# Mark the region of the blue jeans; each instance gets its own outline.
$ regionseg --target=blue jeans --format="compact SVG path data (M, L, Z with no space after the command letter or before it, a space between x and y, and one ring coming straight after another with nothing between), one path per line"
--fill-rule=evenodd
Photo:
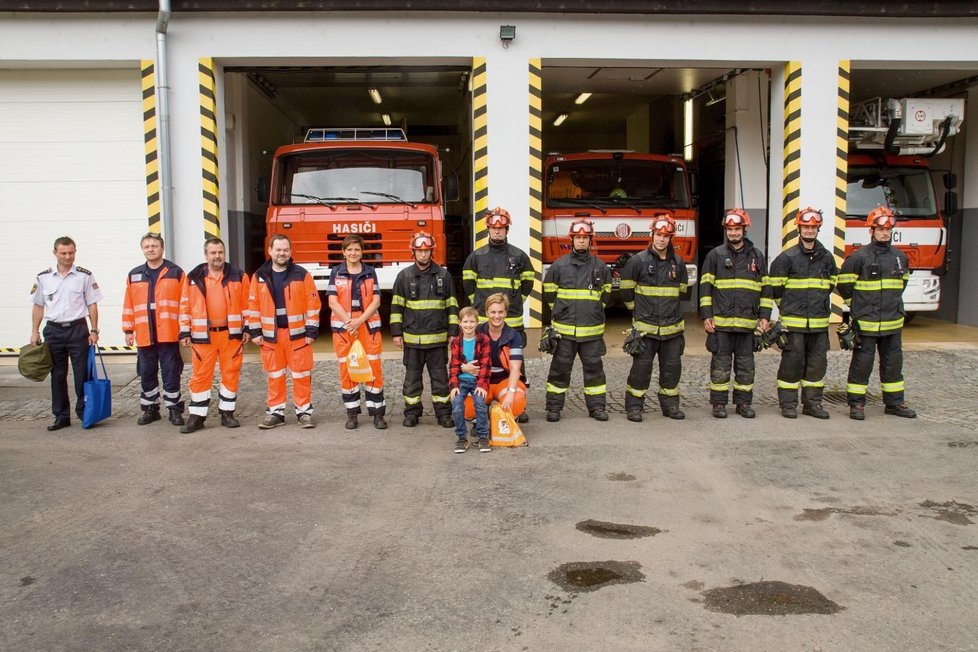
M489 438L489 423L488 408L483 397L475 392L477 385L475 380L459 377L459 391L452 403L452 413L455 424L456 436L461 439L467 437L465 415L465 400L468 395L472 395L476 416L476 433L479 438Z

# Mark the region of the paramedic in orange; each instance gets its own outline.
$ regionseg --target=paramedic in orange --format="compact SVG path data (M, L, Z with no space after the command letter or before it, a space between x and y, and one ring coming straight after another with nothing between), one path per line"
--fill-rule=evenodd
M342 400L347 412L346 429L355 429L358 425L357 417L361 412L360 384L352 381L348 373L347 356L354 341L359 339L365 350L374 378L371 382L364 384L365 402L368 414L372 417L374 428L386 429L385 413L386 409L381 359L382 347L381 320L378 312L381 301L381 296L378 279L374 268L362 263L364 241L362 237L354 234L346 237L341 245L345 261L333 269L327 290L328 304L332 312L330 323L333 334L334 348L338 359Z
M269 258L256 272L251 280L249 300L250 315L248 321L252 341L260 346L262 364L268 378L266 418L259 424L259 429L270 429L284 424L287 399L286 373L291 372L295 411L300 428L311 428L315 426L311 396L311 378L313 366L312 342L319 336L321 302L312 275L291 260L291 240L287 236L279 234L270 239L268 252Z
M184 347L192 348L192 375L188 384L191 397L189 415L180 432L191 433L203 428L210 402L211 391L216 362L220 363L219 409L222 426L236 428L241 424L234 416L240 372L243 360L243 345L251 339L245 328L245 319L248 315L249 277L241 270L225 262L225 245L220 238L208 238L204 244L205 261L189 272L184 279L180 305L180 341Z

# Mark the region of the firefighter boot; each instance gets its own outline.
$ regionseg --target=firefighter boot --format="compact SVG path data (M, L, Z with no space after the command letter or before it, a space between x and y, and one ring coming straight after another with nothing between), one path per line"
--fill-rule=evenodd
M137 421L137 425L147 425L153 422L161 420L160 408L159 405L149 405Z
M797 407L794 405L787 405L783 404L781 407L781 413L784 418L795 419L798 417L797 411ZM808 410L807 405L803 410Z
M685 415L682 410L678 407L672 406L674 407L668 407L662 408L662 415L665 417L676 420L681 420L685 419Z
M236 428L240 426L240 422L235 418L233 411L220 411L220 415L221 417L220 422L222 426L229 428Z
M756 414L750 404L737 404L736 407L736 413L745 418L750 419L755 418Z
M724 404L714 404L712 407L712 416L716 418L727 418L727 412Z
M865 419L864 406L854 404L850 406L850 410L849 415L850 419L857 420L861 421Z
M803 407L803 414L820 419L829 419L830 415L823 407L821 403L817 402L818 403L805 404Z
M643 415L641 409L633 409L627 411L626 416L627 420L634 422L643 422Z
M889 405L885 406L884 413L888 415L892 415L907 418L916 418L916 412L904 403L895 405Z

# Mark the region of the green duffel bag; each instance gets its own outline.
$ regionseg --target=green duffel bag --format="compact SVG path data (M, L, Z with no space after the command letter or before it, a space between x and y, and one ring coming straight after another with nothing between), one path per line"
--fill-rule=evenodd
M45 380L53 368L53 362L49 347L47 343L43 342L36 345L28 344L22 347L19 352L18 363L18 370L22 376L32 381L41 382Z

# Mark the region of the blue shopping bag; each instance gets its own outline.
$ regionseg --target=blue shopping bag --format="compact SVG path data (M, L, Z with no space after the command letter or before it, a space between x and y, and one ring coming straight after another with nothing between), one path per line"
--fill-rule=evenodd
M84 384L84 390L85 404L82 422L84 430L111 416L111 386L101 353L96 345L90 346L87 367L87 380ZM96 361L96 354L101 363L102 377L99 377Z

